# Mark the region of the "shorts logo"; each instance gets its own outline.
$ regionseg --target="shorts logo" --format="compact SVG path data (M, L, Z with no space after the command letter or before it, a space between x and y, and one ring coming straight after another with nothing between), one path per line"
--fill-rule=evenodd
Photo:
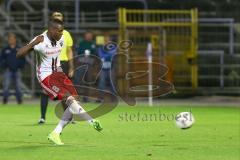
M52 86L52 90L57 93L61 90L56 86Z

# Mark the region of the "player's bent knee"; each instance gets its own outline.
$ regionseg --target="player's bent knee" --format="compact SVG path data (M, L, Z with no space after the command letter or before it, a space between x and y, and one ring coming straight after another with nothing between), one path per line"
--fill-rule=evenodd
M85 112L82 107L78 104L76 100L73 100L70 106L69 107L69 111L73 114L79 114L83 112Z
M69 108L69 111L73 114L79 114L83 111L85 111L83 109L77 102L73 96L68 96L66 99L66 103Z
M62 97L62 99L68 106L71 105L73 99L74 101L74 97L70 95L72 94L67 93Z

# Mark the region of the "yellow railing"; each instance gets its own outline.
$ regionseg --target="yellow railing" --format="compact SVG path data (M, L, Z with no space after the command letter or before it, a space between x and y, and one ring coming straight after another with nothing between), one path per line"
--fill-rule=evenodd
M198 78L197 57L198 41L197 43L198 35L198 13L197 9L185 10L144 10L130 9L120 8L118 14L119 12L119 41L128 39L131 40L136 41L136 44L141 43L140 45L136 45L135 47L139 46L138 51L144 47L143 43L146 41L145 43L151 41L155 50L155 55L158 55L160 53L165 56L166 60L170 59L172 67L173 76L169 76L174 78L174 74L178 75L185 72L187 74L189 74L189 80L192 88L196 89L198 85ZM180 58L182 64L177 63ZM176 77L174 81L178 81ZM143 53L146 51L143 48ZM180 68L179 65L182 65Z

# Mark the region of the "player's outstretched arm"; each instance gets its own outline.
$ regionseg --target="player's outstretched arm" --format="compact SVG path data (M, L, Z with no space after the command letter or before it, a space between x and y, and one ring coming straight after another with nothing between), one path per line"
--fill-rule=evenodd
M22 57L28 54L30 50L34 48L34 46L40 43L41 42L43 42L44 38L41 34L40 36L37 36L33 41L19 49L16 56L18 58Z

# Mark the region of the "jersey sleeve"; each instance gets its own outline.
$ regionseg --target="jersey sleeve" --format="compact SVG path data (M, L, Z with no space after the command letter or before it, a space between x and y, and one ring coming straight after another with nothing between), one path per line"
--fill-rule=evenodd
M64 41L65 45L68 47L72 47L73 45L73 40L69 32L65 30Z

